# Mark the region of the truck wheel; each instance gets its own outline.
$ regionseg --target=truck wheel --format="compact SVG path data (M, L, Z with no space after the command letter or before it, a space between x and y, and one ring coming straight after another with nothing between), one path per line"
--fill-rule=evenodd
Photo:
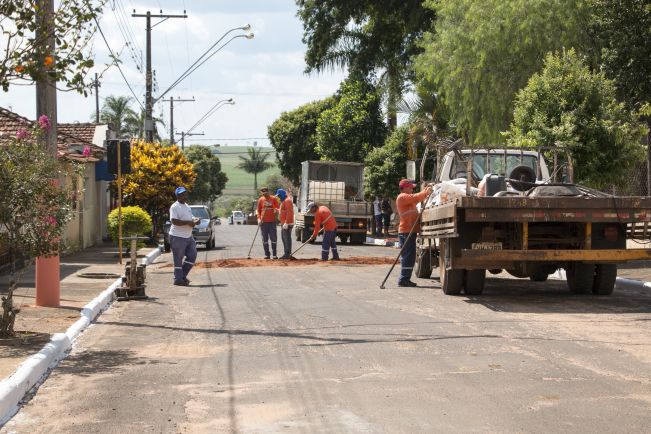
M295 238L297 242L302 242L302 229L297 227L294 231L295 233Z
M431 263L432 259L432 255L431 250L427 249L422 249L417 252L417 257L414 270L417 277L422 278L430 278L432 271L432 265Z
M165 252L169 252L171 251L171 247L169 242L165 241L164 242L164 248Z
M339 236L338 234L341 244L345 244L347 243L349 239L349 235L347 234L340 234Z
M538 269L530 276L530 280L536 282L543 282L547 281L548 277L548 273L543 269Z
M439 256L439 276L442 290L447 295L459 295L463 287L464 270L460 269L457 270L447 269L446 264L450 262L449 258L451 254L450 249L450 241L442 238L439 248L440 249Z
M351 244L360 245L364 244L366 238L365 234L352 234L350 237Z
M571 264L570 264L566 270L567 280L567 285L571 292L578 294L583 294L590 293L592 290L595 277L595 265L590 263L576 262Z
M213 246L212 245L213 241L209 239L206 243L205 246L205 250L211 250Z
M599 295L611 295L614 289L617 275L617 264L597 264L592 289L592 293Z
M308 228L303 228L302 235L302 242L304 242L310 239L311 234ZM310 240L310 244L314 244L315 243L315 239Z
M467 270L465 273L465 288L464 290L466 295L481 295L483 291L485 282L485 269L479 270Z

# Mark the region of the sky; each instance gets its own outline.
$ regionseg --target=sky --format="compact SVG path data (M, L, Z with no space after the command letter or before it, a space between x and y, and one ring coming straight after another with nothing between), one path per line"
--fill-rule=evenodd
M144 106L145 18L130 17L134 9L137 14L151 13L182 14L185 9L189 18L172 18L159 23L160 19L152 19L152 67L155 71L157 87L153 97L158 97L193 63L228 30L250 24L254 39L237 38L233 40L181 83L172 89L164 98L195 99L195 102L174 102L174 127L177 133L187 131L219 101L233 98L234 105L223 105L192 132L205 134L186 138L186 144L268 146L267 127L284 112L292 110L308 102L325 98L335 92L344 76L344 71L305 74L304 56L306 48L302 41L303 30L301 21L296 15L297 8L293 0L107 0L100 25L114 53L120 53L121 68L135 93ZM100 104L108 96L133 96L116 66L105 70L109 51L98 32L93 40L96 67L93 72L101 73ZM74 92L58 92L58 122L94 122L95 95L85 97ZM0 105L28 118L35 118L35 86L11 86L8 93L0 93ZM155 115L162 118L166 125L158 127L162 138L169 138L170 102L160 102L155 105ZM230 33L223 41L246 32L238 30ZM132 108L139 110L140 106L134 101Z

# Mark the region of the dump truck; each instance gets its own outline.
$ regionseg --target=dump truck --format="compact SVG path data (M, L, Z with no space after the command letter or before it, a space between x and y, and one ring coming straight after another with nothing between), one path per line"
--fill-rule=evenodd
M314 215L307 210L308 203L312 202L327 206L332 212L337 224L337 233L341 243L361 244L365 242L369 221L373 216L372 204L364 199L364 165L360 163L333 161L303 161L301 182L297 198L297 209L294 228L297 242L306 242L312 234L314 229Z
M614 290L618 263L651 259L648 241L651 237L651 197L618 197L572 183L573 166L571 156L566 157L563 165L554 153L552 174L548 170L544 157L550 151L538 150L507 149L491 150L452 150L442 157L434 184L435 192L424 206L417 246L416 275L422 278L431 277L432 269L438 267L442 290L446 294L480 295L483 291L487 272L498 274L504 270L516 277L544 281L558 269L565 269L568 289L575 293L591 293L609 296ZM637 248L627 248L627 243L640 243Z

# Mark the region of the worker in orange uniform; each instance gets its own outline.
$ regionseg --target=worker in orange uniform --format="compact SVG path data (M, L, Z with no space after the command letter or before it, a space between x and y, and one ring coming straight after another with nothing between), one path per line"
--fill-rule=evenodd
M332 251L333 260L337 261L340 259L338 253L336 243L336 234L337 224L335 219L328 207L324 206L317 206L314 202L310 202L307 206L309 212L314 213L314 231L311 239L316 239L320 230L322 224L324 228L324 232L322 244L322 251L321 256L323 261L327 261L328 259L330 248Z
M281 239L283 243L284 253L279 259L292 259L291 255L292 243L291 235L294 224L294 216L293 203L292 199L285 190L279 188L276 192L276 197L280 198L279 217L281 228Z
M413 189L417 186L413 181L406 179L402 179L399 184L400 193L396 200L396 205L400 220L398 233L400 245L403 249L400 259L401 267L398 283L400 287L414 287L418 285L410 280L415 262L416 254L416 236L420 229L419 224L420 213L417 209L416 205L427 197L432 191L431 187L429 186L419 193L413 194Z
M262 196L258 199L257 208L257 212L258 224L261 229L265 259L270 259L269 239L271 241L271 250L273 254L273 259L278 259L277 254L277 239L276 216L279 206L277 199L269 194L268 188L264 187L260 189Z

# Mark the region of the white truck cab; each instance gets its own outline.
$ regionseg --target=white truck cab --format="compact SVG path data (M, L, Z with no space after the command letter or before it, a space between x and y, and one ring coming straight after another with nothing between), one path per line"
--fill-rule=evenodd
M477 149L475 150L460 150L461 155L466 160L472 156L473 177L477 181L482 180L486 174L495 174L510 178L518 178L517 174L525 172L535 178L531 182L541 183L549 181L550 177L548 168L541 153L534 151L511 149ZM449 152L442 158L442 168L439 181L450 181L455 179L467 177L467 162L459 159L455 152Z

